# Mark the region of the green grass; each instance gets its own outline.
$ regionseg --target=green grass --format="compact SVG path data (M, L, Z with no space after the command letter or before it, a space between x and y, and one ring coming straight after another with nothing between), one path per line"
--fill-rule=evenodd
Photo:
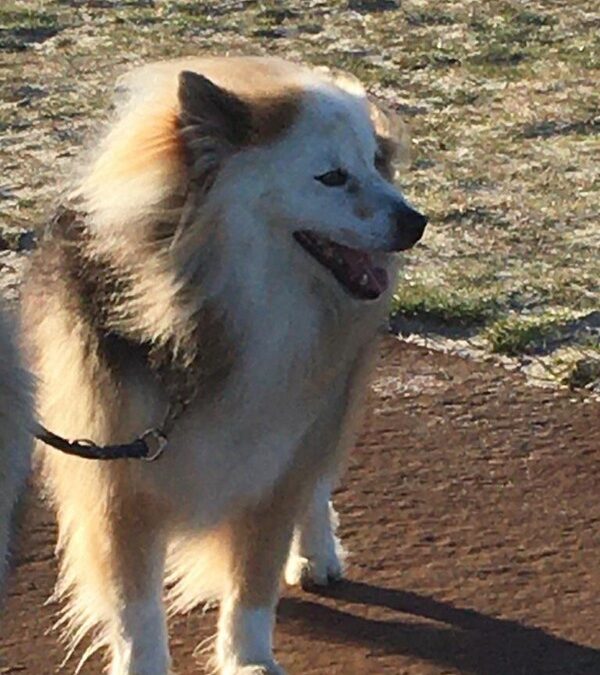
M572 318L572 316L563 313L540 316L514 315L504 317L494 322L485 329L483 334L489 343L490 347L493 352L511 356L545 350L549 342L559 340L563 333L562 329L567 320Z
M33 228L54 203L57 183L97 122L104 119L114 77L143 60L199 53L270 53L349 70L404 117L411 129L411 161L398 178L408 197L431 217L423 243L408 254L393 310L421 321L461 328L486 340L490 350L525 358L559 343L555 356L560 361L566 344L594 362L594 334L577 332L554 339L564 313L581 315L600 307L600 162L600 87L600 9L594 0L553 1L487 0L466 3L455 0L335 0L320 2L249 0L206 2L179 0L83 3L72 0L10 0L0 5L0 175L16 197L0 204L0 231ZM569 367L576 373L577 356L568 356ZM574 374L574 382L586 380L582 374Z
M392 313L411 318L416 318L420 320L467 327L486 323L497 311L497 304L496 299L480 294L473 290L469 293L459 292L447 286L432 287L425 283L417 281L415 282L401 282L393 298Z
M8 1L3 3L0 7L0 29L5 30L17 30L15 31L45 27L55 27L57 24L57 17L55 12L44 9L41 4L33 3L28 4Z
M61 27L57 14L51 10L47 11L35 3L26 6L22 3L5 2L0 9L0 52L5 51L25 50L28 46L42 41L57 34Z

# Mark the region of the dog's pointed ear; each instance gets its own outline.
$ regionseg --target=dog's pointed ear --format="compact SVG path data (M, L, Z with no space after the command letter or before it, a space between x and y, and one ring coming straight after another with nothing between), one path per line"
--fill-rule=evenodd
M210 138L233 147L241 147L247 140L251 131L251 111L248 105L233 93L217 85L203 75L189 71L182 71L179 76L178 98L180 109L180 123L185 143L199 137Z
M374 127L377 144L377 152L375 160L376 168L386 180L393 182L397 172L398 164L404 164L408 163L409 137L408 130L398 115L379 102L370 99L369 104L371 120Z

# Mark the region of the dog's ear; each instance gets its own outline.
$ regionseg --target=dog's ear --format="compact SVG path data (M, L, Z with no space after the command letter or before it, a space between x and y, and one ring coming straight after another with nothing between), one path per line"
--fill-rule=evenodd
M409 138L406 126L397 114L378 101L370 99L369 103L371 119L374 127L377 144L377 152L375 160L376 168L387 181L393 182L397 172L398 165L406 163L408 159Z
M179 123L184 152L188 165L197 167L206 162L216 169L221 159L227 154L244 145L251 133L252 120L250 107L236 95L220 87L204 76L190 71L182 71L179 76L178 98L179 102ZM204 173L209 168L205 163L202 169Z

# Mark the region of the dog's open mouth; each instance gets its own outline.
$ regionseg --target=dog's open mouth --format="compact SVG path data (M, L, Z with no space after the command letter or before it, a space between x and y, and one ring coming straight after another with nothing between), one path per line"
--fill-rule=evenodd
M372 300L377 298L388 288L388 275L385 269L375 265L369 253L334 242L311 231L303 230L294 232L294 239L324 267L328 270L350 295L360 300Z

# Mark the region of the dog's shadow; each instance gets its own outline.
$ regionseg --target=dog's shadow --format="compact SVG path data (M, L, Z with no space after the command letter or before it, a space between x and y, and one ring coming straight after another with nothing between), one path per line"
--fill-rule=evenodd
M479 675L580 675L600 673L600 650L580 645L550 634L540 629L525 626L515 621L490 617L473 610L459 608L423 595L379 587L357 582L345 581L333 587L319 591L321 595L346 602L380 607L413 617L411 621L369 619L310 600L287 598L282 600L279 611L281 631L294 630L300 624L303 631L316 639L346 644L351 643L360 644L385 654L405 654L461 672ZM426 618L429 622L414 621L414 616Z

